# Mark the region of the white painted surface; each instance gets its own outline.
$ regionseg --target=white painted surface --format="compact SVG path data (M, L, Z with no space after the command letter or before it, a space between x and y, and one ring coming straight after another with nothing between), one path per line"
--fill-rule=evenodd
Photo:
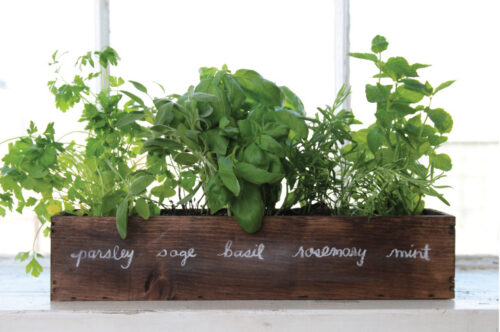
M456 300L426 300L412 301L390 300L356 301L215 301L131 302L77 302L49 303L49 285L48 260L44 260L45 271L39 279L24 276L22 263L12 263L12 258L0 258L0 331L29 331L49 329L53 331L183 331L338 331L426 331L481 332L498 331L498 259L457 258Z
M349 0L335 0L334 18L335 38L334 42L335 82L335 91L339 91L344 83L348 88L350 85L350 65L348 53L350 52L350 23ZM343 107L346 109L350 109L350 101L351 97L349 96L344 103Z
M104 49L110 45L110 33L109 10L109 0L95 0L95 49L99 51Z
M109 10L109 0L95 0L95 50L100 51L104 50L106 47L110 46L110 33ZM105 68L101 67L101 75L100 80L97 81L97 93L104 89L108 87L109 83L108 75L109 73L109 68Z

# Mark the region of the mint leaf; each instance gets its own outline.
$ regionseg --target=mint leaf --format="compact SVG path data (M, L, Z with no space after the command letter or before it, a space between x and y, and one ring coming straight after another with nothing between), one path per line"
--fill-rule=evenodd
M386 50L388 46L389 43L387 41L385 37L378 35L372 39L372 44L371 48L372 52L376 53L380 53Z

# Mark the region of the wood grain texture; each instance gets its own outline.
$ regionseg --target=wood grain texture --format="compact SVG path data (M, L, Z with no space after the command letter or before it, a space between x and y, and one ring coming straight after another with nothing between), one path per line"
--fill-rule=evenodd
M246 234L232 217L160 216L145 221L139 218L129 219L128 238L122 241L115 228L115 219L111 217L92 217L58 216L52 218L51 287L51 301L89 300L203 300L256 299L421 299L454 297L455 245L455 217L442 214L410 217L343 217L305 216L265 217L261 231L254 234ZM305 249L331 247L341 250L354 247L367 250L362 265L358 266L361 257L341 257L337 256L301 258L297 254L301 246ZM130 266L124 270L120 265L126 265L127 260L81 258L77 268L77 257L82 249L92 257L90 250L101 250L102 255L116 247L134 251ZM265 247L261 254L262 258L221 257L228 240L232 241L232 250L255 249L262 243ZM427 260L421 255L416 258L387 257L395 247L400 250L420 249L429 247ZM186 250L193 247L196 257L187 258L185 265L181 267L182 257L157 257L162 249Z

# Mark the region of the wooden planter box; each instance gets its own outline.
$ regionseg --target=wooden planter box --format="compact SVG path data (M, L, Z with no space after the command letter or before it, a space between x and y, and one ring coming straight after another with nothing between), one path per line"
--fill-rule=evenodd
M455 247L455 217L434 211L426 211L427 215L411 217L335 217L313 216L265 217L261 231L254 234L246 234L232 217L160 216L145 221L139 218L129 219L128 238L123 240L117 235L114 217L92 217L58 216L52 218L51 301L87 300L198 300L289 299L421 299L454 297Z

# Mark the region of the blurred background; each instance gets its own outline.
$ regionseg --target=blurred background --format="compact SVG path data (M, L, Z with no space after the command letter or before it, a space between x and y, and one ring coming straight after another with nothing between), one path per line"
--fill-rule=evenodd
M350 4L350 50L357 52L369 51L372 37L377 34L384 35L390 43L385 56L404 56L411 62L430 63L433 67L421 70L421 76L435 86L452 78L458 82L438 95L432 105L446 109L454 117L454 129L442 150L453 158L453 169L443 183L453 186L444 193L452 205L448 207L437 200L427 199L427 206L453 214L457 217L457 255L497 255L499 247L499 215L495 214L498 196L498 166L500 153L498 124L500 108L497 103L500 47L496 34L500 29L500 2L483 0L474 1L428 0L413 1L389 0L370 1L352 0ZM221 66L226 63L230 69L251 68L280 85L286 85L301 97L309 114L313 115L317 107L332 103L335 96L335 76L339 68L335 68L335 1L254 0L250 2L222 0L203 1L199 0L165 1L110 0L110 45L118 51L122 59L118 69L112 74L144 83L158 95L154 81L161 83L169 93L184 92L188 86L198 81L198 68L202 66ZM0 142L24 134L31 119L41 128L51 121L56 121L56 138L78 128L79 109L62 113L56 110L46 84L54 75L48 63L54 50L70 52L66 58L71 66L76 57L96 47L96 6L94 0L0 0ZM30 250L37 221L32 213L12 214L0 219L0 256ZM375 108L365 100L364 85L373 82L374 65L357 59L350 59L351 106L355 115L365 123L372 123ZM49 242L45 238L36 244L40 251L48 252ZM6 153L7 144L1 144L0 154Z

